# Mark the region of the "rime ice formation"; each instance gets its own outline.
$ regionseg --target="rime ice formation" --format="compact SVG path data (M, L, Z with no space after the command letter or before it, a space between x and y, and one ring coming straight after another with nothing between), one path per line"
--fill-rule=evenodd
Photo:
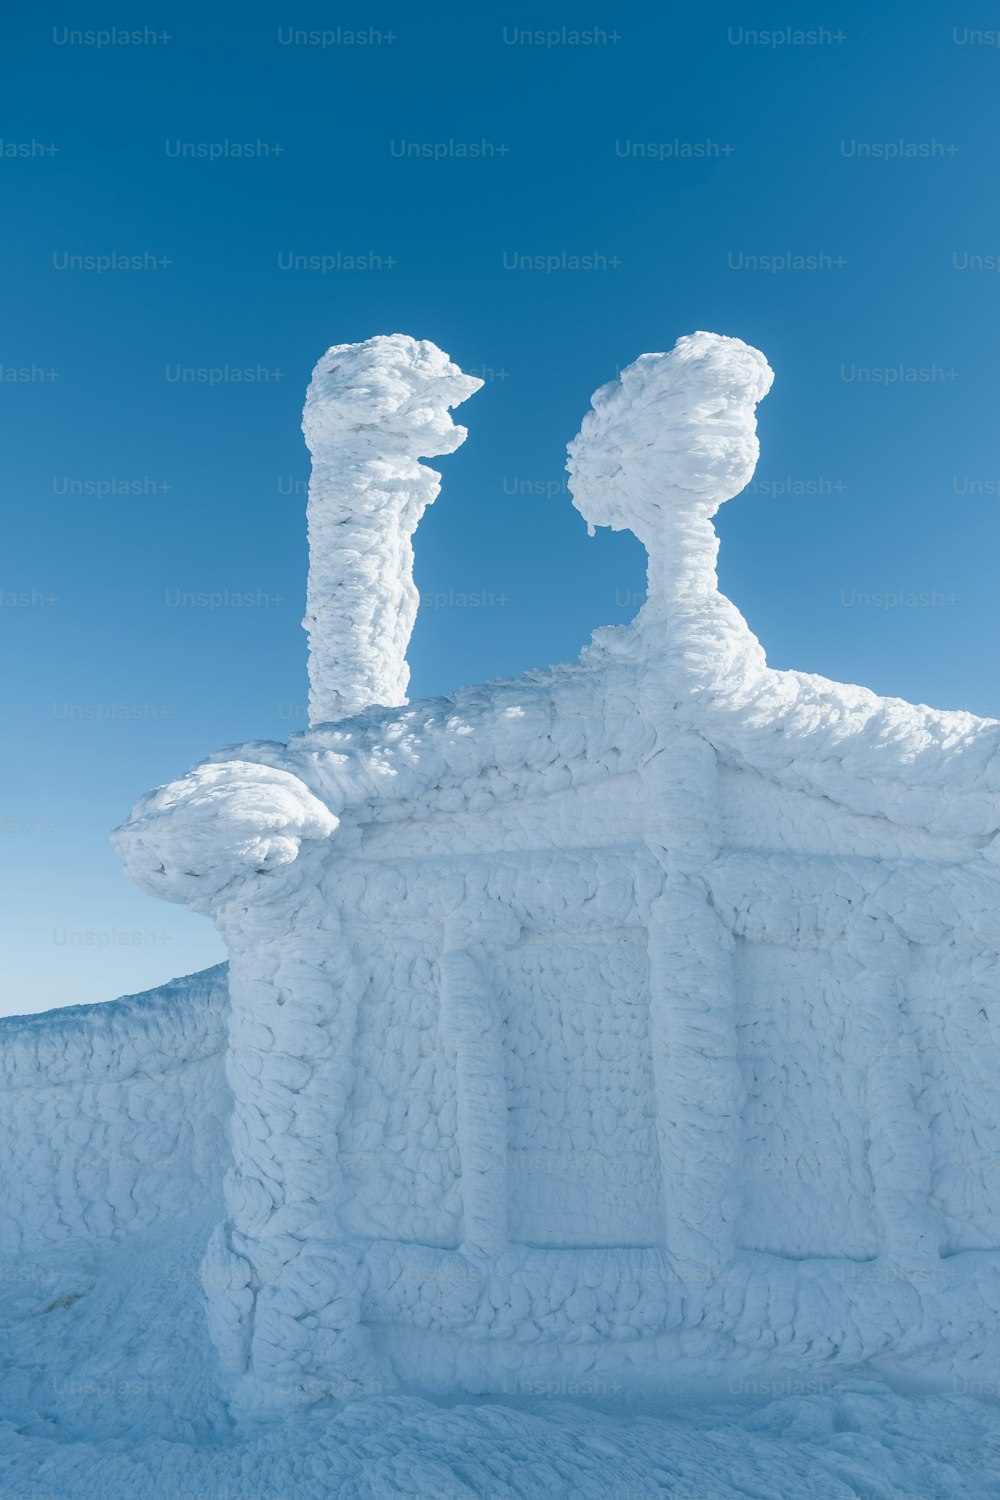
M302 426L313 460L308 509L310 568L306 619L310 653L310 722L342 719L372 704L396 706L405 702L409 673L405 658L419 599L412 578L413 556L411 538L425 508L437 498L440 476L417 459L451 453L465 440L466 429L453 423L448 412L483 386L481 379L463 374L433 343L392 334L358 344L333 346L316 365L306 399Z
M338 819L294 776L282 770L250 762L231 761L222 766L210 764L197 767L182 780L151 792L135 806L136 833L129 846L130 874L144 889L164 899L184 903L197 911L215 913L245 878L273 874L297 859L303 841L329 838L338 827ZM216 858L221 849L226 850L225 859Z
M751 479L759 455L754 408L769 391L774 376L761 353L737 340L699 333L680 339L671 354L645 354L597 392L577 438L569 446L573 502L592 530L598 525L633 531L645 546L650 560L649 601L661 608L692 590L713 601L718 595L715 571L717 539L709 522L722 503L740 492Z
M67 1495L140 1493L152 1472L311 1496L706 1494L729 1496L995 1495L974 1444L998 1441L1000 1422L978 1397L1000 1391L1000 867L1000 725L767 666L758 641L716 584L713 512L749 482L757 456L754 410L772 382L764 357L738 340L700 333L638 361L598 394L569 453L574 502L590 524L633 529L649 551L649 600L630 626L598 630L577 663L404 707L410 532L436 481L415 459L457 444L447 411L472 387L437 349L396 337L329 352L311 386L305 426L316 460L310 530L311 669L317 726L283 744L253 743L220 754L139 802L115 842L142 889L212 915L230 951L225 1014L218 971L115 1008L5 1024L3 1057L45 1106L7 1123L16 1144L0 1226L20 1264L55 1266L53 1286L0 1285L5 1344L43 1389L42 1315L66 1315L86 1371L159 1373L168 1384L133 1422L69 1393L33 1428L20 1385L6 1407L25 1431L16 1479L52 1462L53 1430L74 1440L56 1471L85 1475ZM696 1393L773 1399L763 1408L685 1405ZM877 1376L951 1391L925 1400L891 1395ZM334 601L362 593L368 578L377 630ZM169 1337L152 1314L170 1263ZM94 1426L119 1444L87 1456ZM124 1162L111 1171L88 1160L112 1149ZM197 1466L182 1443L208 1445Z
M114 1240L188 1217L210 1214L219 1199L227 1114L223 1060L227 1038L225 970L220 967L141 997L0 1021L0 1064L4 1084L0 1100L0 1137L4 1141L3 1196L0 1205L0 1264L8 1272L20 1255L33 1264L42 1253L85 1240ZM47 1277L23 1277L45 1289Z

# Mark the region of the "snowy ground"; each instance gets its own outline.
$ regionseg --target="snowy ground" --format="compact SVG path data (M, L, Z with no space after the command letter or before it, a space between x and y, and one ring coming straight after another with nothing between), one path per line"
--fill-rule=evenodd
M198 1446L156 1437L109 1438L100 1443L64 1435L19 1432L13 1423L3 1424L0 1472L5 1500L89 1500L108 1495L195 1500L298 1500L334 1496L342 1500L418 1500L511 1500L522 1497L604 1497L608 1500L734 1500L794 1500L973 1500L1000 1495L1000 1417L995 1406L964 1397L902 1398L875 1384L852 1380L838 1393L618 1418L555 1400L541 1400L521 1410L493 1403L444 1409L415 1398L376 1399L357 1403L338 1413L318 1412L251 1435L220 1433L216 1443Z
M601 1402L569 1401L564 1390L443 1406L405 1395L327 1406L252 1429L235 1425L219 1393L197 1285L197 1264L209 1223L197 1217L135 1234L116 1246L68 1246L46 1255L44 1267L27 1260L6 1266L0 1292L0 1347L3 1351L0 1492L3 1500L94 1500L105 1496L176 1500L392 1500L504 1500L590 1496L618 1500L728 1500L734 1496L762 1500L972 1500L1000 1496L1000 1410L995 1391L905 1395L863 1375L813 1372L737 1385L729 1397L698 1403L661 1397L638 1412L600 1410Z

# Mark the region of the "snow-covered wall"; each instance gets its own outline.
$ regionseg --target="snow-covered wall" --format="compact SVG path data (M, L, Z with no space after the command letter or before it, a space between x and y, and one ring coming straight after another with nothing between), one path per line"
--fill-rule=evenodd
M221 1179L227 1155L224 1128L229 1109L223 1066L227 1034L227 969L222 965L145 993L102 1004L0 1020L0 1135L4 1154L0 1170L0 1252L8 1266L20 1256L77 1239L104 1240L221 1205Z

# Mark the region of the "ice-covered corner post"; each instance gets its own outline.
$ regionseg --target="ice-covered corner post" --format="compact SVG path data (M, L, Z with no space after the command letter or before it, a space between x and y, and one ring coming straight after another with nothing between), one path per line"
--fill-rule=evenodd
M435 344L395 333L330 348L315 367L303 413L303 431L313 459L308 508L310 561L305 626L309 637L310 721L314 724L345 718L371 705L395 706L405 702L409 676L406 653L419 601L413 581L412 536L426 507L437 497L441 476L418 459L451 453L466 439L466 429L452 421L449 411L472 395L484 382L464 373Z

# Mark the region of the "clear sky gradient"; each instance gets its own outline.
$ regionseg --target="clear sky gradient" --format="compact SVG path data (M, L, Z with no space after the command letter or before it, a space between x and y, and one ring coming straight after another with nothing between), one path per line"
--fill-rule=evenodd
M133 992L216 961L223 948L206 920L145 897L126 882L106 836L138 795L223 745L305 728L306 453L298 426L309 370L327 345L397 330L433 340L487 384L462 410L471 438L442 468L443 492L415 537L422 607L411 647L413 698L574 657L597 625L627 621L643 598L644 554L632 536L587 535L563 488L565 450L595 389L635 357L699 328L740 336L763 349L778 377L761 411L758 483L721 513L721 580L779 667L794 666L919 701L999 716L997 559L1000 536L1000 197L1000 53L993 7L721 6L478 6L296 6L24 9L3 34L3 309L0 344L4 721L0 840L4 876L2 1012L36 1010ZM183 599L228 591L254 602L209 609ZM84 33L118 27L143 38L101 45ZM571 26L598 33L574 45Z

